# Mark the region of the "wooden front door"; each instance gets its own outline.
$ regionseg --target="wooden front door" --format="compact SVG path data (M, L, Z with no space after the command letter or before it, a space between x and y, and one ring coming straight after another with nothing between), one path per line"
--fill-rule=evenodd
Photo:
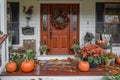
M42 4L41 7L41 40L45 40L47 45L48 45L49 49L48 55L49 54L68 54L70 53L70 49L72 45L74 40L77 39L78 41L79 37L79 34L78 36L79 30L79 12L78 14L79 10L79 5L77 4Z

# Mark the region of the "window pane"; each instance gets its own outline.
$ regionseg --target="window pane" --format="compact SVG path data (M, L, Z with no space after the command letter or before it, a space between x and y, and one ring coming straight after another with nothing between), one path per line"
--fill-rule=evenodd
M76 32L75 31L77 30L77 9L74 9L73 7L72 16L72 31Z
M48 19L47 14L47 10L45 8L43 11L43 23L42 21L43 25L43 31L47 31L47 17Z
M112 34L112 43L120 43L120 24L116 24L110 25L106 24L105 27L105 33L108 34Z
M9 38L9 41L11 41L13 45L14 44L19 44L19 3L17 2L11 2L7 4L7 26L8 30L7 28L9 34L13 32L13 34L11 38Z

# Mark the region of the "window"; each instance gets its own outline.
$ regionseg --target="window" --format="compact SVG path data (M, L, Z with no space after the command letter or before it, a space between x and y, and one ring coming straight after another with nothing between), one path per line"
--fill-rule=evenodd
M102 35L103 33L106 34L112 35L111 39L112 45L120 45L120 3L96 3L96 33L100 32Z
M17 2L9 2L7 5L7 23L8 33L11 32L13 32L13 36L11 40L12 40L12 44L19 44L19 3Z

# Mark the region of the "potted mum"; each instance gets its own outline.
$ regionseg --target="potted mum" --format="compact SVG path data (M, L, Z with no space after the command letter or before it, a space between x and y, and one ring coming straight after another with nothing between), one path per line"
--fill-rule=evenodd
M88 61L90 63L90 67L95 67L99 64L103 62L103 55L105 51L99 46L95 44L89 44L85 46L79 50L79 54L81 59L84 60ZM92 65L93 64L95 65Z
M34 68L34 61L35 51L30 49L28 50L26 50L22 47L19 48L13 51L15 52L11 53L10 58L10 60L14 61L17 65L18 71L19 69L22 70L24 72L31 72Z

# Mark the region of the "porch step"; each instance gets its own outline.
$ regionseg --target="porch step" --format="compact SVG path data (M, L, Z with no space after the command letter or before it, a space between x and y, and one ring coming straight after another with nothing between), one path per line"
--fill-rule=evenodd
M69 57L74 59L75 58L74 55L39 55L41 56L36 56L36 59L39 60L46 60L55 59L59 59L59 60L63 59L67 59Z

